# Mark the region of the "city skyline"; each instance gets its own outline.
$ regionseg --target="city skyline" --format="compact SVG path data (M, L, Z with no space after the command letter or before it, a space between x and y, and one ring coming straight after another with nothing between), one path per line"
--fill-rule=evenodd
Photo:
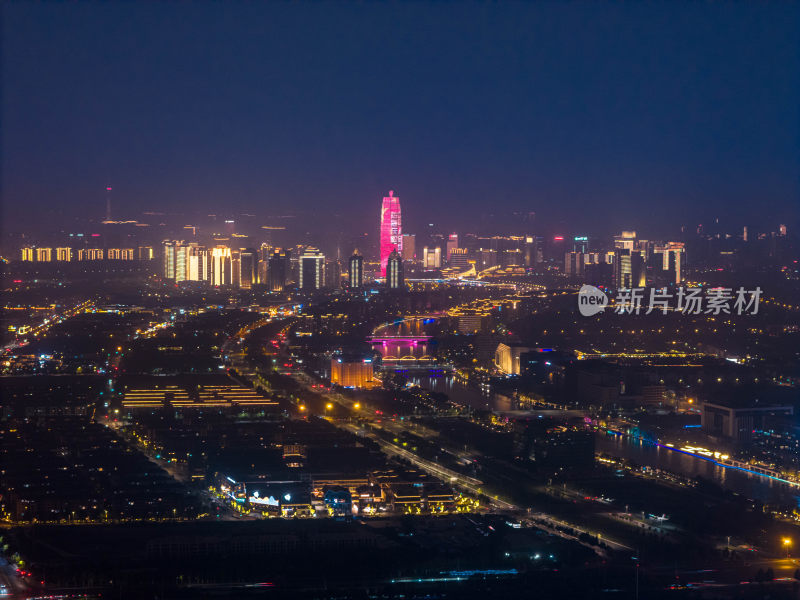
M800 3L674 2L252 2L8 1L2 4L0 183L0 598L349 600L507 599L797 600L800 589L800 57Z
M800 155L797 140L798 75L797 33L791 26L798 6L701 5L626 8L578 5L432 6L307 7L298 5L200 6L188 16L175 6L159 5L155 22L142 5L109 3L101 8L5 3L3 169L4 223L35 225L40 214L67 219L91 213L104 216L104 187L113 186L115 216L145 210L184 212L190 204L207 214L220 206L238 212L285 214L291 206L311 214L341 206L354 215L366 214L375 195L388 188L399 190L409 214L460 228L469 215L499 214L512 223L514 212L536 211L539 223L611 230L616 217L626 214L631 228L642 228L648 214L674 228L684 219L701 223L719 215L763 228L765 202L776 220L796 225ZM348 42L331 47L319 33L330 22L348 32ZM153 70L141 71L138 55L152 59ZM36 54L21 51L29 42L41 49ZM385 38L380 34L389 24L396 35ZM308 35L288 36L298 26ZM582 35L561 36L573 28ZM207 85L222 91L211 97Z

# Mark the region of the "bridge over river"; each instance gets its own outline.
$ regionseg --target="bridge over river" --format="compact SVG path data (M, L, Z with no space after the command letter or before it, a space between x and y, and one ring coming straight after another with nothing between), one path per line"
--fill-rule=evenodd
M437 366L435 337L437 321L443 314L427 314L407 317L383 324L375 328L367 340L372 345L374 350L381 354L384 367L392 369L412 369L429 368Z

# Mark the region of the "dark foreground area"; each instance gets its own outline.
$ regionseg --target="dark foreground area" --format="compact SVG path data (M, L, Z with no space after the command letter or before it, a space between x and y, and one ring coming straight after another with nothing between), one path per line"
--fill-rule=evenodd
M465 516L405 518L367 521L279 520L107 525L36 526L12 529L5 538L25 560L23 582L29 589L18 597L77 597L134 599L271 597L276 598L476 598L500 594L511 597L622 598L646 598L796 598L799 584L793 577L779 577L791 570L791 560L768 582L766 573L748 578L744 571L756 570L757 564L722 563L690 571L637 564L630 556L601 558L586 547L530 527L514 528L501 516Z

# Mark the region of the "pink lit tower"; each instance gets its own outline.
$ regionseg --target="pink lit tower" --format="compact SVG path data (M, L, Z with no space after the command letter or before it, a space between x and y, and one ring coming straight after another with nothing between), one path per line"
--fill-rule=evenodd
M390 191L388 197L384 197L382 202L380 232L380 258L381 276L385 278L388 259L393 250L397 250L398 253L402 253L401 209L399 198L394 196L393 191Z

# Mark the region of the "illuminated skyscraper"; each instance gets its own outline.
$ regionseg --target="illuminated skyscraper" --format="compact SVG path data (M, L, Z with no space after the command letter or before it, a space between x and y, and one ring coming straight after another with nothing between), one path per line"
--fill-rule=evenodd
M349 280L351 289L359 289L363 287L363 257L359 254L358 250L355 250L353 255L349 258Z
M615 248L630 250L634 250L636 241L636 231L622 231L621 235L617 236L614 236L614 244Z
M257 258L258 256L255 250L250 248L240 250L240 281L239 286L243 289L251 289L253 284L258 282L257 275Z
M278 248L273 251L268 260L267 275L267 285L270 292L282 292L286 286L288 274L290 269L290 258L289 251L284 251Z
M211 266L209 279L212 286L223 286L232 285L233 281L232 264L232 255L230 247L218 246L211 249Z
M63 261L68 262L72 260L72 248L68 247L57 247L56 250L56 261Z
M175 279L176 265L176 246L179 242L165 241L163 244L163 276L167 279ZM78 260L82 260L81 255Z
M383 198L381 214L380 235L380 254L381 276L385 276L388 258L394 249L402 253L402 243L401 210L399 198L394 196L393 191L389 191L389 196Z
M413 261L416 259L415 234L402 234L402 247L401 251L402 257L404 261Z
M441 250L439 247L429 248L427 246L423 248L423 267L426 269L436 269L441 268Z
M678 242L667 242L662 246L655 246L655 254L662 264L663 271L669 271L672 275L672 283L680 283L682 280L682 264L685 251L685 247L684 243ZM658 257L659 253L662 256Z
M404 282L403 263L401 255L394 249L387 259L386 281L387 285L390 289L399 289L404 287Z
M564 274L568 277L573 277L577 278L583 276L585 260L585 253L574 251L565 254Z
M174 278L176 282L186 281L188 278L188 271L187 269L189 261L189 253L190 249L188 245L181 243L175 247L175 276Z
M36 248L36 260L39 262L50 262L52 259L52 248Z
M325 280L325 255L316 248L308 247L304 253L300 258L299 281L299 288L303 290L319 290L324 286Z
M446 244L446 258L448 262L451 260L451 254L453 250L458 248L458 235L455 233L450 234L449 238Z
M618 248L615 252L613 265L614 285L617 289L628 289L641 287L645 287L645 275L644 262L641 252L624 248Z

